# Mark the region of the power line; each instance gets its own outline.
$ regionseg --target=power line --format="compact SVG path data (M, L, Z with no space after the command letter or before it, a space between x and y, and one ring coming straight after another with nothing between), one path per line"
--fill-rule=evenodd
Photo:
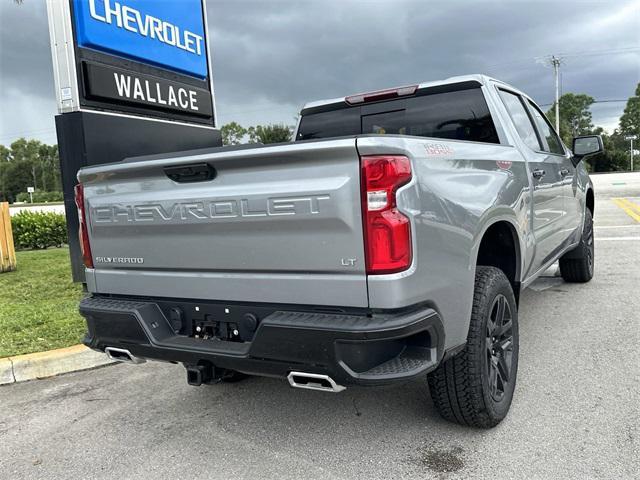
M640 52L640 47L632 46L624 47L608 49L561 53L557 53L556 56L562 58L586 56L608 55L613 54L623 54L627 53ZM483 68L488 69L492 69L494 68L521 65L517 70L527 68L532 60L536 63L543 64L550 61L553 55L543 55L541 56L537 56L524 58L517 60L490 65Z
M565 57L590 56L605 55L620 53L632 53L635 51L640 51L640 47L623 47L621 48L607 49L601 50L587 51L572 53L567 53L559 54Z
M535 61L539 63L545 63L550 61L554 56L562 58L589 56L610 55L615 54L619 54L632 53L637 51L640 52L640 47L621 47L623 48L618 48L597 50L568 53L557 53L554 55L549 55L534 57Z

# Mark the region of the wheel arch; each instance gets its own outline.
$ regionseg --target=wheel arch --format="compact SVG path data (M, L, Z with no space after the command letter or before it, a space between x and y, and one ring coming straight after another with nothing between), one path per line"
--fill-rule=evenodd
M595 204L595 200L593 188L588 188L586 192L585 200L585 204L586 208L590 210L593 219L595 212L594 213Z
M519 303L520 290L523 267L523 259L522 255L523 247L517 227L511 219L501 218L487 223L478 237L474 266L474 270L478 265L493 266L502 270L510 281L517 303Z

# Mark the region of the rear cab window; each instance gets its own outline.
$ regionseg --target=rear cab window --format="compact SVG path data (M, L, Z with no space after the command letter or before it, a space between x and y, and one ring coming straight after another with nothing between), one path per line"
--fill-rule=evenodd
M450 92L440 87L429 87L417 90L414 96L354 106L350 106L346 103L329 105L303 110L296 140L318 139L360 134L385 134L404 135L490 143L500 143L496 128L479 84L472 82L472 86L466 83L462 89L460 85L449 85Z

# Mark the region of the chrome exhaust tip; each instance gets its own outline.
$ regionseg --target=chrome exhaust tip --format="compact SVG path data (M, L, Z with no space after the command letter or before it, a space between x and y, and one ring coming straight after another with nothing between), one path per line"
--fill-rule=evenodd
M145 363L147 361L145 359L137 357L131 354L128 350L114 347L106 347L105 352L110 359L124 363L139 364Z
M338 384L330 377L326 375L291 371L287 377L289 382L292 387L297 388L337 393L346 389L346 387Z

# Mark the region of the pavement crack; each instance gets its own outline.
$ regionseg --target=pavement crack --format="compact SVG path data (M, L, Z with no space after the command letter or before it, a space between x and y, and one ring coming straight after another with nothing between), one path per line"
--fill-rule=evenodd
M361 416L362 414L358 408L355 397L352 397L352 401L356 416Z
M11 365L11 374L13 381L13 383L16 383L16 381L14 363L11 357L8 357L8 359Z

